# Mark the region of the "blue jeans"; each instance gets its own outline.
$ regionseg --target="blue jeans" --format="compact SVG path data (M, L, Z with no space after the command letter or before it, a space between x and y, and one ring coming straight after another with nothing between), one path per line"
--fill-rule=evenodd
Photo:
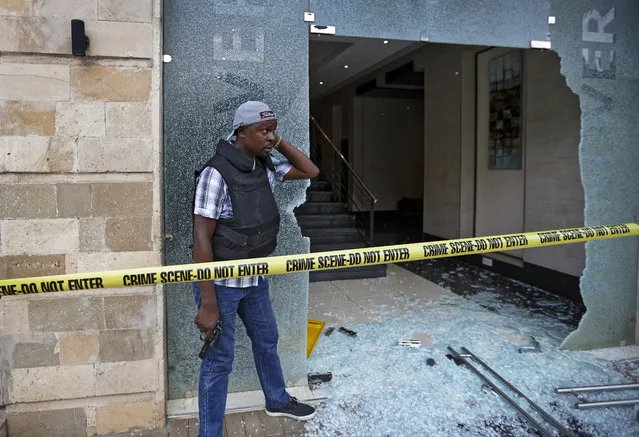
M278 408L288 403L291 396L286 392L284 379L277 350L278 336L277 324L270 301L268 280L260 278L257 286L245 288L234 288L216 285L215 289L219 313L222 324L222 333L211 347L207 355L201 362L198 393L200 426L199 437L223 437L223 424L228 388L228 377L231 372L234 358L234 344L236 313L240 316L251 340L254 359L257 372L265 398L267 408ZM196 303L199 309L201 302L199 285L196 281L193 285Z

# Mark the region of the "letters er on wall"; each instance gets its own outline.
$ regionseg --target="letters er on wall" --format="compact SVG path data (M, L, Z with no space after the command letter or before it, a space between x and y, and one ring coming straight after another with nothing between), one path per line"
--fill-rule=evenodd
M613 6L603 17L598 10L593 9L585 13L582 22L582 41L586 43L582 49L582 54L584 62L583 73L582 78L612 79L616 78L615 52L612 48L614 41L614 33L610 32L610 26L615 18L615 9Z

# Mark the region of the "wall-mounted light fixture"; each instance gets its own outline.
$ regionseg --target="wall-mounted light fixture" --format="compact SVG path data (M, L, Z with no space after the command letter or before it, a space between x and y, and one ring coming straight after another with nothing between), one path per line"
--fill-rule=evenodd
M83 20L73 19L71 22L72 48L72 54L76 56L86 56L86 51L89 45L89 39L85 33L85 24Z

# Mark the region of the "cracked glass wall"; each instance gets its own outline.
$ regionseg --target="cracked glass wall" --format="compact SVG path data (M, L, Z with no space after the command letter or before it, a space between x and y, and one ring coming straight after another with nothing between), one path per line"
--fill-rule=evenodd
M230 133L235 108L248 99L266 101L278 115L278 132L292 143L308 154L308 31L302 20L304 5L299 2L256 0L165 0L164 5L164 53L172 56L171 63L164 63L164 121L165 235L165 264L191 263L193 172L213 155L216 142ZM194 324L195 308L190 283L167 286L167 318L169 399L191 397L197 395L197 380L200 361L197 355L201 344ZM271 296L280 334L279 351L286 379L295 383L306 376L305 355L308 285L308 273L271 278ZM276 194L282 218L277 254L307 252L309 245L297 226L292 209L304 201L307 182L289 182L279 187ZM249 340L238 317L236 357L230 383L230 392L259 389Z
M633 1L561 0L541 1L483 0L470 3L463 0L435 0L387 2L320 0L300 1L270 0L193 0L188 2L164 1L164 53L172 55L172 62L164 64L164 124L166 264L191 262L191 201L194 169L208 159L218 138L228 135L234 108L247 99L262 99L271 104L279 116L282 135L308 153L308 23L303 22L303 11L315 12L315 24L336 26L337 35L461 44L529 48L532 41L550 42L561 58L563 72L571 89L579 95L582 111L580 157L586 200L585 223L595 225L632 221L639 210L639 128L636 122L637 107L639 54L633 42L639 40L639 4ZM637 239L620 239L586 244L587 265L580 283L588 311L578 330L564 341L565 348L585 348L616 345L623 339L632 342L636 304ZM170 399L196 395L199 339L192 323L195 309L189 285L167 286L169 395ZM304 377L308 281L306 273L272 279L272 297L280 330L280 348L287 380L298 381ZM304 201L305 183L292 183L278 190L277 198L284 218L277 254L309 250L296 225L291 208ZM238 332L235 367L231 382L231 391L259 389L248 342L242 328ZM555 24L549 24L549 16L555 16Z
M633 0L613 1L575 1L553 0L551 4L551 15L556 16L557 22L551 29L553 49L561 56L563 74L572 90L579 95L582 109L580 159L585 198L585 225L631 222L639 211L639 126L637 122L639 86L639 3ZM615 240L586 243L586 267L581 279L581 292L588 310L577 330L564 340L563 347L579 349L621 345L622 341L633 344L637 293L637 242L635 237Z

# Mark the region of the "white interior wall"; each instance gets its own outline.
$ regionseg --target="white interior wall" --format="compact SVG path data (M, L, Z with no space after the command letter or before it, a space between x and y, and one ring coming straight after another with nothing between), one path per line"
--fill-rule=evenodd
M425 103L425 126L424 233L444 238L471 237L473 233L475 190L475 54L480 48L454 46L434 48L423 61L426 74ZM525 114L526 150L525 231L531 231L582 226L584 214L584 199L579 167L578 154L580 135L580 114L578 98L568 88L560 71L559 59L556 53L528 50L525 59ZM526 262L580 277L585 263L585 251L583 245L562 245L547 248L525 250L523 258ZM454 73L461 70L460 77Z
M580 117L579 99L568 87L560 71L560 57L554 52L528 50L525 57L527 117L525 121L526 151L525 231L531 231L584 226L584 195L579 165ZM583 244L571 244L525 250L523 261L580 277L585 266L585 248Z
M361 134L361 139L355 142L353 148L353 160L364 182L378 199L375 211L388 211L397 210L397 202L403 198L421 199L423 195L423 175L424 133L423 116L424 108L422 99L377 98L369 97L358 97L361 114L361 130L356 136Z
M419 62L424 69L425 78L424 97L425 152L424 157L424 178L423 187L424 195L423 228L425 233L444 238L455 238L459 236L460 226L461 138L461 54L465 47L461 46L433 45L423 52Z
M474 236L475 171L476 116L475 100L476 80L475 75L476 53L483 48L469 49L462 52L461 81L461 134L460 193L460 228L459 237L463 238Z

